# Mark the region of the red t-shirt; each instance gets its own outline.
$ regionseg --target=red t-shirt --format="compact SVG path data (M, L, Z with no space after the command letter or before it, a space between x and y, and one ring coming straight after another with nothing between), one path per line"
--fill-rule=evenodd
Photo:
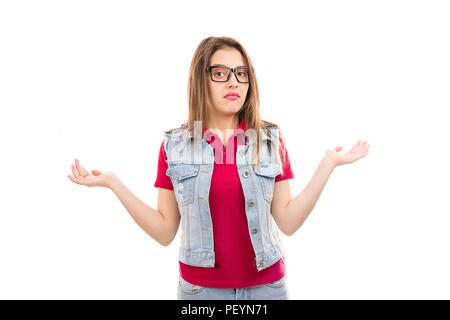
M208 130L212 138L207 140L213 147L215 158L209 197L209 203L213 229L215 260L214 268L199 267L187 265L179 261L180 274L183 279L193 284L206 287L223 288L242 288L260 285L281 279L286 273L284 256L275 264L260 271L256 271L255 256L248 229L248 224L245 209L245 199L235 161L226 161L226 153L227 149L222 143L218 136ZM168 164L163 142L160 146L157 177L153 186L173 190L172 182L166 174ZM275 182L294 178L287 152L284 164L284 174L277 175ZM228 140L228 144L233 144L234 138L234 160L236 156L237 145L243 143L236 136L236 132L244 132L242 120L239 127ZM223 162L217 161L221 149ZM280 147L285 148L283 141L280 136ZM231 151L233 147L229 145Z

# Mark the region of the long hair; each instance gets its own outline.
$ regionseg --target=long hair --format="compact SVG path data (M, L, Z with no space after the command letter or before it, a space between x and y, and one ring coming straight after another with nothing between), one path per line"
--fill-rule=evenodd
M280 128L276 124L260 119L260 110L259 93L256 75L251 59L242 45L235 39L228 37L209 37L202 40L198 46L193 56L189 72L187 92L188 94L188 120L181 127L193 132L194 126L194 121L201 121L202 125L202 133L208 126L207 120L208 100L208 86L209 76L206 70L211 56L218 50L224 48L235 48L241 53L244 60L249 69L249 86L244 104L237 113L237 120L243 120L246 126L244 130L251 128L255 129L257 148L253 155L252 164L259 165L260 159L260 131L265 130L266 134L271 138L271 134L266 125L271 125L277 128L282 139L282 134ZM285 148L279 148L275 154L277 160L283 173L283 168L280 157L285 158ZM273 147L269 145L270 153ZM267 140L269 144L271 140Z

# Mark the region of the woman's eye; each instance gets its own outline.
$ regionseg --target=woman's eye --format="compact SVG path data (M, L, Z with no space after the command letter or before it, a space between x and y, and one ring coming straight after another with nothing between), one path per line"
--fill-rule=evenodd
M215 72L216 76L221 76L217 74L222 73L224 72L216 72L216 74Z

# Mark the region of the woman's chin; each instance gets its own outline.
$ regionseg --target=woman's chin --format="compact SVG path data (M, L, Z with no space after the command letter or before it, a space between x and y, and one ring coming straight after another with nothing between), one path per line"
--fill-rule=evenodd
M214 109L216 112L225 115L233 115L237 113L241 108L242 107L240 104L232 103L229 103L225 104L220 106L222 107Z
M241 105L239 104L230 104L232 103L229 104L224 107L224 111L229 112L235 113L239 111L241 107Z

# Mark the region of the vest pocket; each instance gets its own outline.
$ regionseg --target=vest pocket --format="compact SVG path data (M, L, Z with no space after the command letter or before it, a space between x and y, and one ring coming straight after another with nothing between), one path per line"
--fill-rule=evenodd
M169 167L166 172L166 175L170 177L173 185L175 195L178 203L182 206L192 203L194 199L194 193L195 181L197 177L199 170L199 165L181 164L170 164L169 162Z
M273 196L273 192L275 180L276 176L281 173L281 169L277 163L267 162L261 162L259 166L256 168L255 172L259 182L260 182L263 194L265 200L271 203Z

